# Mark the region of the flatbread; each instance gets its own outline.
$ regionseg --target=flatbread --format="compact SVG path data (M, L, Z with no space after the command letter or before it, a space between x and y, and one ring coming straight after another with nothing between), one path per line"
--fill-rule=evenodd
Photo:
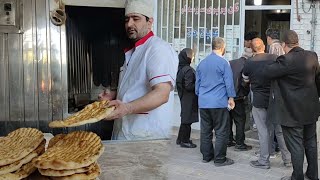
M66 134L58 134L56 135L52 138L50 140L47 148L50 148L54 146L55 144L66 136Z
M84 180L93 179L97 178L100 174L101 172L100 168L98 164L95 164L94 168L90 169L88 172L84 173L74 174L69 176L59 177L51 177L52 180Z
M94 123L106 118L110 115L115 108L116 107L109 107L108 109L107 104L110 102L106 100L102 101L98 101L88 105L82 110L70 116L64 120L59 120L53 121L49 123L49 127L53 128L66 127L73 127L91 123Z
M91 164L90 166L76 169L68 170L61 170L45 169L38 169L41 175L48 176L59 177L72 175L74 174L85 173L96 167L96 163Z
M18 170L12 173L8 173L6 174L0 175L0 180L20 180L25 178L32 174L36 169L37 171L37 169L34 165L33 158L33 160L28 163L24 165Z
M37 157L42 154L45 150L45 146L46 140L43 140L39 146L38 146L36 150L32 152L28 155L22 159L11 164L3 166L0 166L0 175L10 173L19 170L23 165L28 163L33 159L36 157Z
M75 169L86 167L97 161L98 158L100 157L104 150L101 140L99 136L92 132L79 131L75 131L68 134L63 138L56 143L53 147L47 149L47 151L36 159L35 166L40 169L66 170Z
M25 157L37 148L44 139L44 136L42 132L36 129L32 128L20 128L10 133L5 137L0 139L0 166L2 166L10 164L22 159Z

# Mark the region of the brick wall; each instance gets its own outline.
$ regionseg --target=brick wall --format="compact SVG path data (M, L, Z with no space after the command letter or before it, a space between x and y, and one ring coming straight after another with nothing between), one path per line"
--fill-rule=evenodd
M292 11L293 11L291 19L291 29L296 31L299 35L300 41L300 46L305 49L310 50L311 46L311 33L309 35L308 32L309 31L311 32L311 24L310 22L312 18L312 10L308 11L310 7L310 2L307 0L298 0L298 8L301 19L299 23L297 17L296 4L296 0L292 0L292 7L293 5ZM317 22L316 26L315 41L315 49L314 49L317 53L319 57L320 55L320 31L319 33L320 27L320 5L319 1L316 5ZM304 12L302 8L303 3L304 1L304 8L306 12Z

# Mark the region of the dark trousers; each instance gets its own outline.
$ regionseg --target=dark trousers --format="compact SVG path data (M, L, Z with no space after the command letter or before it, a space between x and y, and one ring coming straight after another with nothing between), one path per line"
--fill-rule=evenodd
M235 102L236 104L234 109L230 111L230 130L229 141L233 141L233 130L232 132L233 120L236 126L236 144L241 145L245 144L244 143L245 137L245 128L246 118L245 105L244 100L236 100Z
M308 166L306 173L307 177L313 180L318 180L318 171L317 142L316 127L316 123L312 124L298 127L290 127L282 126L283 133L286 145L288 149L291 154L291 158L293 167L292 179L297 180L303 180L304 178L303 170L304 156L305 152L307 158Z
M220 109L200 109L200 115L201 119L200 124L201 128L200 139L200 150L203 156L203 159L208 161L214 158L214 163L222 163L226 161L226 157L227 145L229 137L230 125L229 119L230 119L228 110L225 107ZM213 138L213 130L214 128L216 140L215 143L215 149L212 142Z
M177 136L178 141L180 141L184 143L188 143L190 141L191 129L191 123L187 124L181 124L179 129L178 138Z

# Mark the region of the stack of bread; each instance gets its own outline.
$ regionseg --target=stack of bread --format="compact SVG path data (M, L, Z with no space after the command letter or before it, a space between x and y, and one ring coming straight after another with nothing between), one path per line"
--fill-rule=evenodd
M42 132L36 129L30 128L20 128L8 134L7 136L0 138L0 180L19 180L27 177L31 174L37 169L34 165L34 160L45 151L45 145L46 141L45 140Z
M80 180L84 179L88 180L95 179L100 175L100 168L97 162L98 158L100 157L104 150L100 137L91 132L77 131L66 134L61 134L57 135L50 140L47 151L35 160L35 165L38 169L41 174L49 177L54 180Z

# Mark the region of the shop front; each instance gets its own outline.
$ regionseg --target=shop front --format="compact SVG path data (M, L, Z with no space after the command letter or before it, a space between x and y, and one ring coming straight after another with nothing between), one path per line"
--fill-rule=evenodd
M218 36L225 38L226 44L226 50L225 59L230 60L240 57L243 48L244 38L244 34L251 31L256 31L263 40L266 40L265 31L269 28L276 28L283 31L291 27L292 12L293 6L291 0L248 0L244 1L236 0L220 0L216 1L208 0L159 0L157 8L157 34L172 45L177 52L186 47L194 49L196 53L196 65L211 52L211 45L212 39Z
M241 1L237 0L220 0L216 1L208 0L158 0L157 27L157 34L172 45L177 52L178 52L187 47L192 48L195 52L195 63L197 64L211 52L211 43L213 38L218 37L224 37L227 43L226 53L225 57L230 60L239 56L241 45L241 26L240 28Z

